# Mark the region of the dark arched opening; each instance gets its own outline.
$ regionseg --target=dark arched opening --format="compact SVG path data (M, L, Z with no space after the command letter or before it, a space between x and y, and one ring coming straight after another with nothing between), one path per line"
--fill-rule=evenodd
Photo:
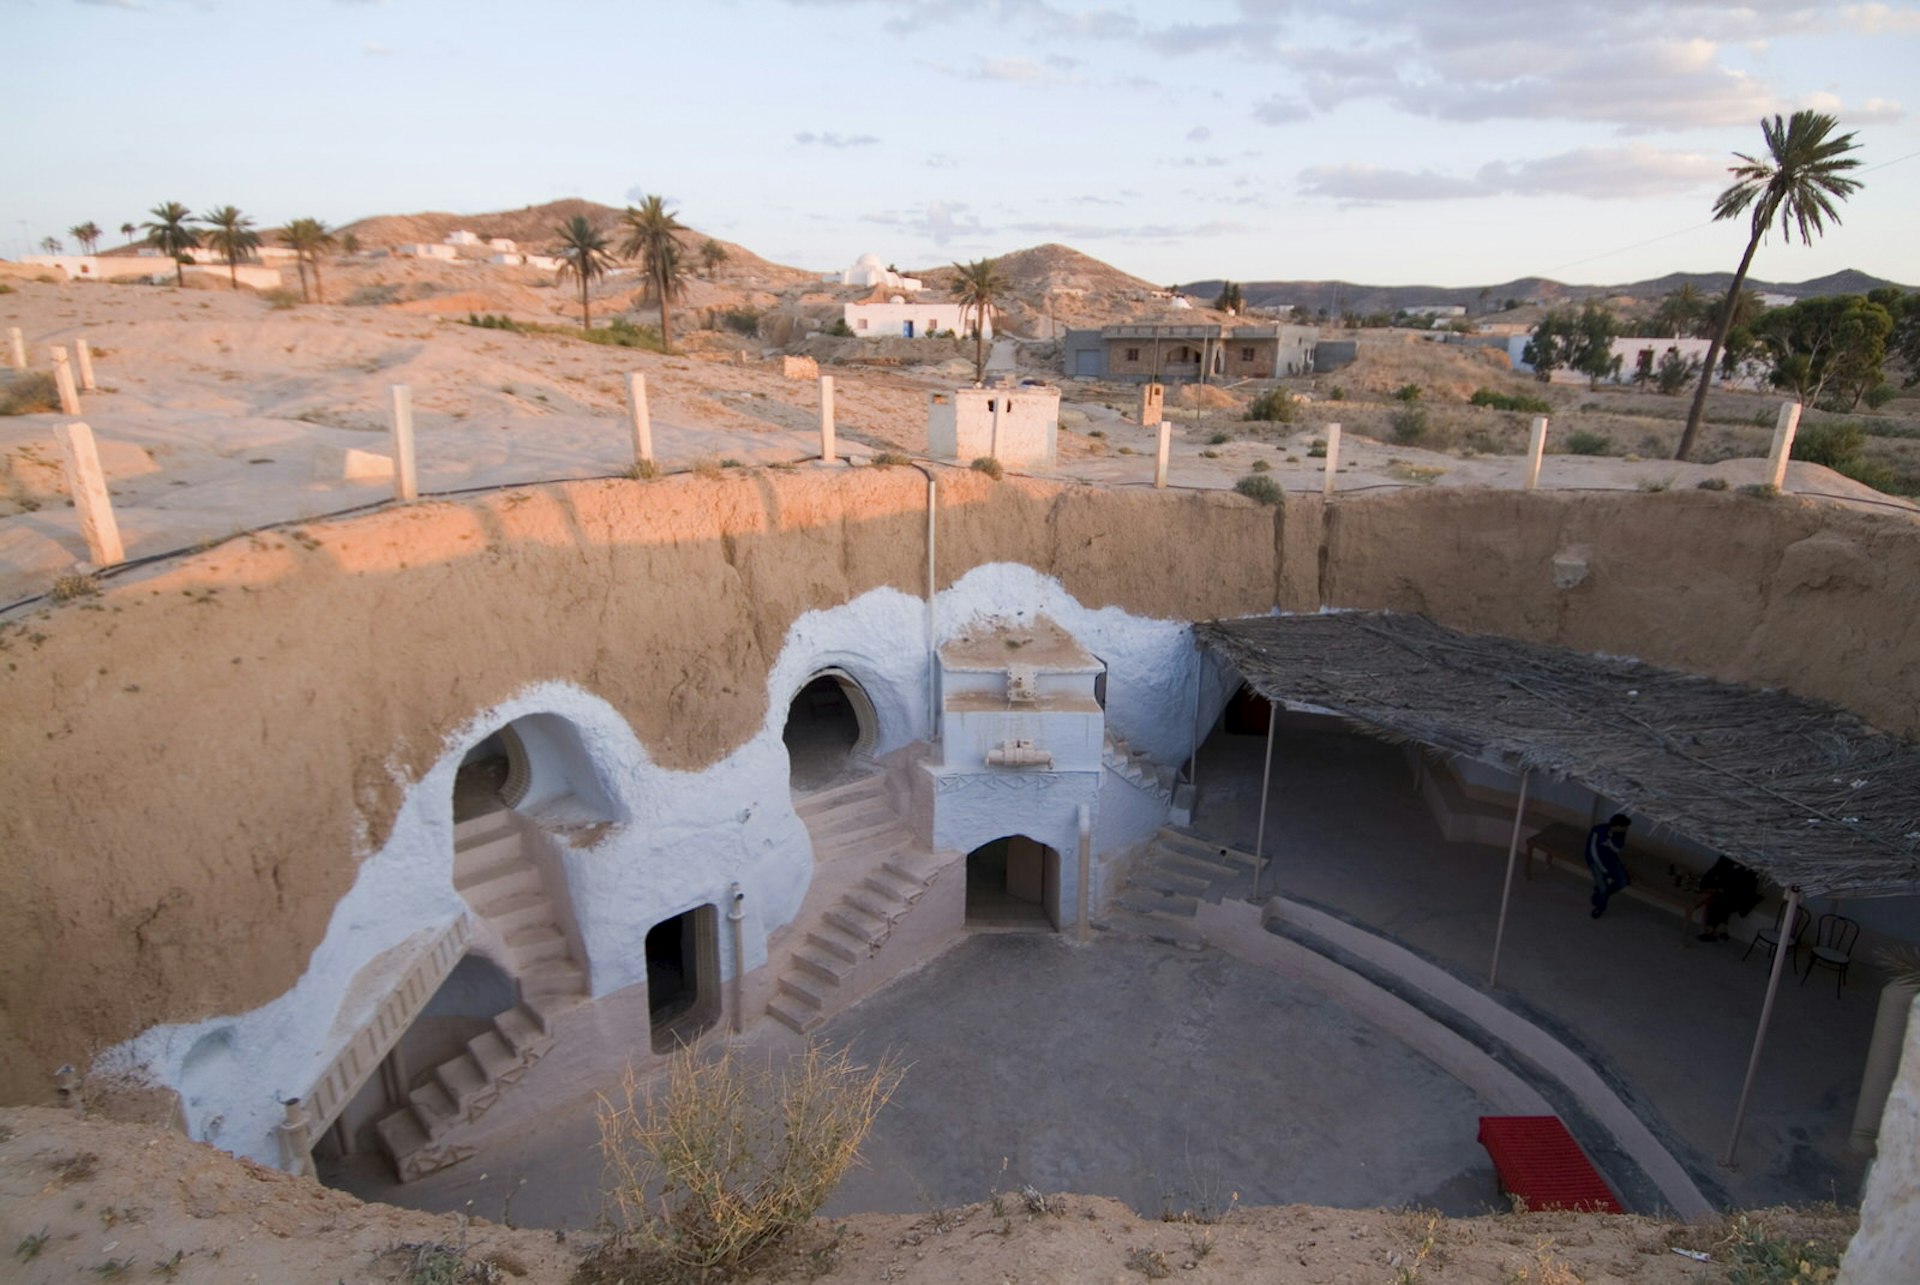
M830 786L857 769L872 751L876 738L875 717L872 704L857 682L843 671L829 668L813 676L794 697L782 734L789 758L791 787L798 792L810 792Z
M969 927L1044 930L1058 928L1060 911L1060 855L1055 849L1020 834L989 841L972 851L967 857L965 921Z

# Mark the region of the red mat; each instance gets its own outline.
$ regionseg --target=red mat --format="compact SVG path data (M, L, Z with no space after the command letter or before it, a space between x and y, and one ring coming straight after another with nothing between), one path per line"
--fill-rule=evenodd
M1524 1200L1528 1209L1625 1213L1624 1209L1557 1116L1482 1116L1479 1123L1478 1140L1491 1157L1503 1190Z

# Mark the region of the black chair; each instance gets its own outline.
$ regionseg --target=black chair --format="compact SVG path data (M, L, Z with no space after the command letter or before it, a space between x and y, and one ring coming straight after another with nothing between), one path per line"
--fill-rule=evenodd
M1836 913L1826 913L1820 917L1806 972L1802 979L1803 987L1817 965L1836 970L1836 998L1840 995L1859 930L1857 922Z
M1742 957L1743 963L1757 945L1767 945L1769 960L1773 957L1782 938L1781 924L1788 904L1783 901L1777 910L1773 927L1758 929ZM1804 905L1796 906L1792 930L1784 935L1790 951L1791 966L1797 969L1797 954L1799 943L1811 919L1810 913Z

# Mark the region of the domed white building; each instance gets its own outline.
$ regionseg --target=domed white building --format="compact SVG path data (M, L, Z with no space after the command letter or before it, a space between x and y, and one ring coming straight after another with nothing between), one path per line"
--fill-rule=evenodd
M852 266L838 274L828 274L826 279L843 285L913 292L923 289L920 279L903 276L887 267L876 254L869 252L859 257Z

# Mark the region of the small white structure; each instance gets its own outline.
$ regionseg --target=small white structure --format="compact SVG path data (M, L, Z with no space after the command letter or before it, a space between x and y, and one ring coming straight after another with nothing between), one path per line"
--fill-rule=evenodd
M417 243L406 243L395 247L393 253L395 257L407 257L451 261L458 259L458 252L454 246L449 244Z
M242 263L230 269L225 263L186 266L181 271L182 280L202 279L228 285L235 281L249 288L262 291L279 289L283 284L281 270L276 266ZM174 279L172 270L153 274L154 280L164 283Z
M1449 319L1467 316L1467 308L1462 305L1419 305L1401 309L1402 314L1410 318Z
M155 274L155 258L139 256L43 255L26 255L19 261L24 265L48 269L65 280L108 280L149 277Z
M534 254L526 254L521 257L525 266L550 271L558 271L562 262L558 257Z
M482 243L482 239L476 234L467 230L455 230L445 237L445 244L456 247L479 247Z
M511 239L505 238L490 238L486 243L488 248L495 251L510 254L517 251L517 243Z
M513 266L523 265L526 261L526 257L518 253L509 252L505 253L496 253L488 256L487 262L494 265Z
M966 462L991 454L1006 466L1052 468L1056 465L1060 393L1056 387L1005 387L964 388L951 392L934 392L929 395L927 438L930 455Z
M920 291L924 286L920 279L904 276L887 267L877 255L870 252L863 255L850 267L842 272L826 274L823 278L826 282L868 288L881 288L912 293Z
M925 338L948 332L956 336L971 336L972 312L957 303L909 302L904 296L894 295L885 300L847 303L843 311L845 323L857 337L868 338L892 337ZM991 308L985 319L985 335L990 340L993 334Z

